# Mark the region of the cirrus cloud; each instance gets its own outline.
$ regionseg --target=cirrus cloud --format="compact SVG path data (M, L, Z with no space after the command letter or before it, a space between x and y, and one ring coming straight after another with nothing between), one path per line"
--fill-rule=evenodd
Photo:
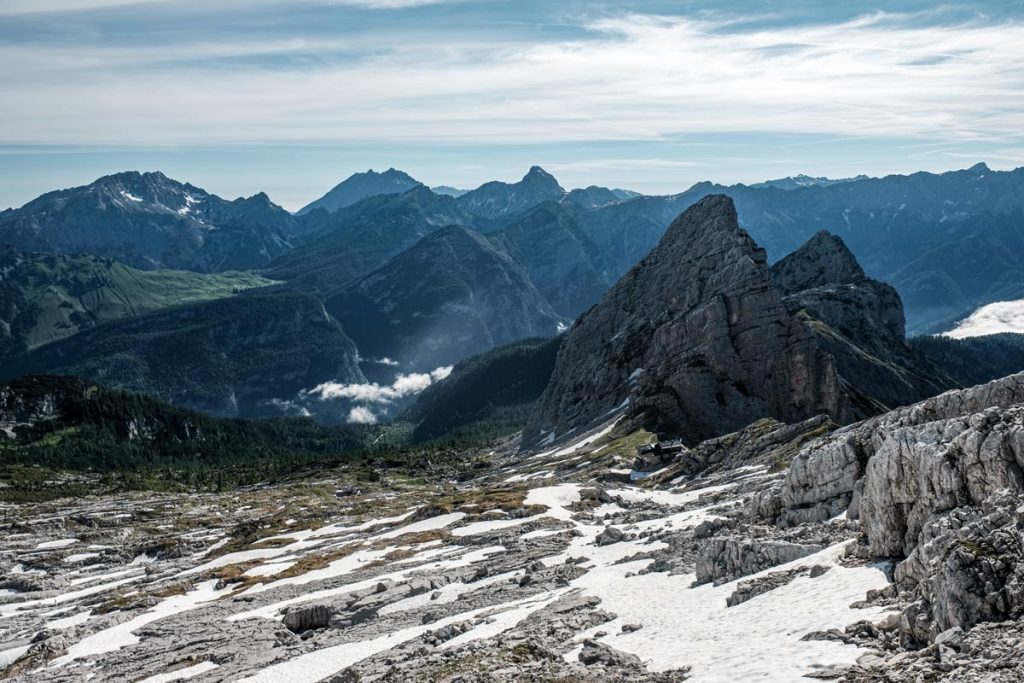
M191 42L184 36L176 45L47 45L8 43L0 46L0 88L12 94L0 115L0 144L186 145L247 143L388 142L419 141L471 143L658 140L689 134L760 132L883 137L941 136L953 140L1022 140L1018 114L1024 109L1024 25L1018 22L976 20L945 24L927 23L915 15L875 13L847 21L765 27L723 18L632 14L581 20L580 34L570 39L489 41L427 34L368 47L352 36L336 41L288 37L272 42L251 40Z

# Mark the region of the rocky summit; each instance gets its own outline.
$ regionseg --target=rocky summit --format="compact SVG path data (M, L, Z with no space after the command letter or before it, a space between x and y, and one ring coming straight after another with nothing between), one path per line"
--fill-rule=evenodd
M892 286L868 277L841 238L822 230L800 248L773 265L770 270L772 283L782 296L785 308L808 326L821 349L833 357L837 368L861 414L869 414L922 400L959 384L906 342L903 305L900 296Z
M856 415L832 358L819 349L810 331L789 314L773 286L764 251L739 226L732 200L719 194L702 199L673 222L656 248L612 287L605 297L576 321L562 346L551 381L525 431L524 442L529 444L560 440L623 409L652 429L681 436L693 442L732 431L766 415L793 422L826 412L842 423Z

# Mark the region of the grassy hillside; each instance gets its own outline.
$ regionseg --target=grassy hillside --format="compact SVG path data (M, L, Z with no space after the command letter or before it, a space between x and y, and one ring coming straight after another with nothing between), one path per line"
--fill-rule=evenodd
M65 338L103 322L146 313L177 304L196 302L227 297L244 290L275 284L271 280L246 272L231 272L209 275L192 272L167 270L141 271L107 258L85 255L22 253L8 247L0 249L0 357L34 349L42 345Z

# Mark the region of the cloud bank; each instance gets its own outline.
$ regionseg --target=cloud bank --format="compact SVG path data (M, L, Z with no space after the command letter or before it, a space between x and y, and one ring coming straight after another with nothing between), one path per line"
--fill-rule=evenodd
M1004 333L1024 333L1024 300L1015 300L991 303L978 309L967 318L959 322L953 330L946 332L941 335L957 339Z

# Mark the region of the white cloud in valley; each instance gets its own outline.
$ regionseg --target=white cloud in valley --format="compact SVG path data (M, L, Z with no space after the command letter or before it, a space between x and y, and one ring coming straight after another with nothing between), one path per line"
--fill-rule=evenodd
M377 421L377 416L368 408L364 406L356 406L350 409L347 419L348 424L375 424Z
M997 302L983 306L961 321L951 330L942 335L958 339L1004 333L1024 333L1024 300Z
M391 384L365 383L348 383L328 382L320 384L304 393L308 396L324 401L346 399L360 404L350 410L348 417L349 423L371 424L377 421L377 415L365 404L374 404L384 407L398 400L417 395L432 384L448 377L452 370L452 366L442 366L428 373L398 373Z

